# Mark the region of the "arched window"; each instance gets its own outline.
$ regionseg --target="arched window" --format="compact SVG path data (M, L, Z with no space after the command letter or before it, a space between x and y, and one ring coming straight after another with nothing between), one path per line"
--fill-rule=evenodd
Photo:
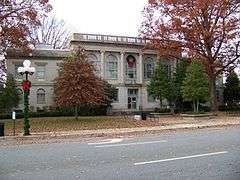
M154 72L154 67L155 69L154 65L154 61L151 57L147 57L144 61L144 78L147 79L151 78Z
M171 65L166 63L167 64L163 64L163 67L166 72L167 72L169 78L171 75Z
M45 94L46 94L44 89L38 89L37 92L37 104L45 104L46 103L45 100Z
M17 104L23 104L23 93L22 89L18 88L17 90L17 94L19 97L19 103Z
M112 55L108 55L106 59L106 78L113 79L117 79L118 71L118 60L116 56Z
M131 79L135 79L136 77L136 60L134 56L130 55L128 57L127 55L126 62L126 72L127 78Z
M89 62L94 66L96 73L96 74L100 75L101 71L101 62L100 61L95 54L89 54L88 57Z

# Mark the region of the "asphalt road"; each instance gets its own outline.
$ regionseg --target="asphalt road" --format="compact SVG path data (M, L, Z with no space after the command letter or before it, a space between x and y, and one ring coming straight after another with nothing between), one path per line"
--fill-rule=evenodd
M38 144L15 146L0 147L0 180L13 180L17 179L30 180L40 180L51 179L62 180L83 179L96 180L119 179L123 180L132 179L138 179L149 180L154 179L173 180L177 179L188 180L240 180L240 127L228 127L230 128L208 129L196 130L188 131L172 132L159 135L147 135L140 137L131 137L120 139L105 140L93 139L89 142L69 142L45 144Z

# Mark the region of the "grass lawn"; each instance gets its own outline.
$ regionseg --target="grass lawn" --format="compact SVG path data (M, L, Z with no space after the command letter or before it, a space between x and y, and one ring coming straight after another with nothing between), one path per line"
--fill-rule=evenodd
M119 117L109 116L94 116L92 117L81 117L77 120L76 121L74 117L50 117L34 118L30 118L30 131L34 133L49 132L67 131L76 130L91 130L95 129L116 128L123 128L140 127L149 126L160 125L159 122L147 121L137 121L130 119L124 119ZM13 135L13 120L4 120L5 124L5 134L8 135ZM22 133L23 131L23 119L20 119L16 120L16 133Z

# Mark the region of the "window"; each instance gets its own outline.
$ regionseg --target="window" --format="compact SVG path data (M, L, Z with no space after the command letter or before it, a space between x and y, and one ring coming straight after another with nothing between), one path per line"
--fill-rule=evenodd
M36 78L39 79L45 79L45 66L37 66L36 69Z
M128 96L137 96L138 92L138 89L128 89Z
M20 64L15 64L15 70L14 74L16 79L21 79L24 77L18 73L18 68L23 66L23 65L19 63Z
M23 98L23 93L22 89L18 88L17 90L17 94L19 97L19 104L23 104L24 103Z
M89 54L88 57L89 62L94 66L96 74L100 75L101 73L101 63L99 59L98 59L96 55L92 54Z
M136 77L136 60L134 56L130 55L128 57L127 55L126 62L127 60L126 67L126 72L127 78L131 79L135 79Z
M115 89L113 95L113 102L118 102L119 100L118 96L119 92L119 90L117 89Z
M109 55L106 59L107 59L106 66L106 74L107 78L113 79L117 79L118 70L118 66L117 57L113 55Z
M147 99L148 97L148 102L155 102L155 99L152 93L148 91L147 94L148 94Z
M37 92L37 104L45 104L45 90L43 89L38 89Z
M171 75L171 65L169 64L163 64L163 67L164 69L167 73L170 78Z
M144 78L147 79L151 78L154 72L154 62L152 58L146 58L144 62Z

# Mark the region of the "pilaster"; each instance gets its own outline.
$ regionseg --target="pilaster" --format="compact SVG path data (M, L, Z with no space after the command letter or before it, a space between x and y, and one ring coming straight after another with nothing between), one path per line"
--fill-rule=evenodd
M100 59L101 63L101 76L104 80L105 72L105 64L104 66L105 62L104 64L105 60L104 61L105 57L104 59L105 53L105 51L100 50L102 51L100 51L101 55L101 61Z
M124 56L125 52L121 51L123 52L120 52L120 57L121 55L120 59L120 63L119 64L120 68L119 77L119 81L122 85L124 83L125 75L125 66L124 68L125 63L124 60Z
M139 54L139 57L137 65L137 83L142 84L143 82L143 54L141 51Z

